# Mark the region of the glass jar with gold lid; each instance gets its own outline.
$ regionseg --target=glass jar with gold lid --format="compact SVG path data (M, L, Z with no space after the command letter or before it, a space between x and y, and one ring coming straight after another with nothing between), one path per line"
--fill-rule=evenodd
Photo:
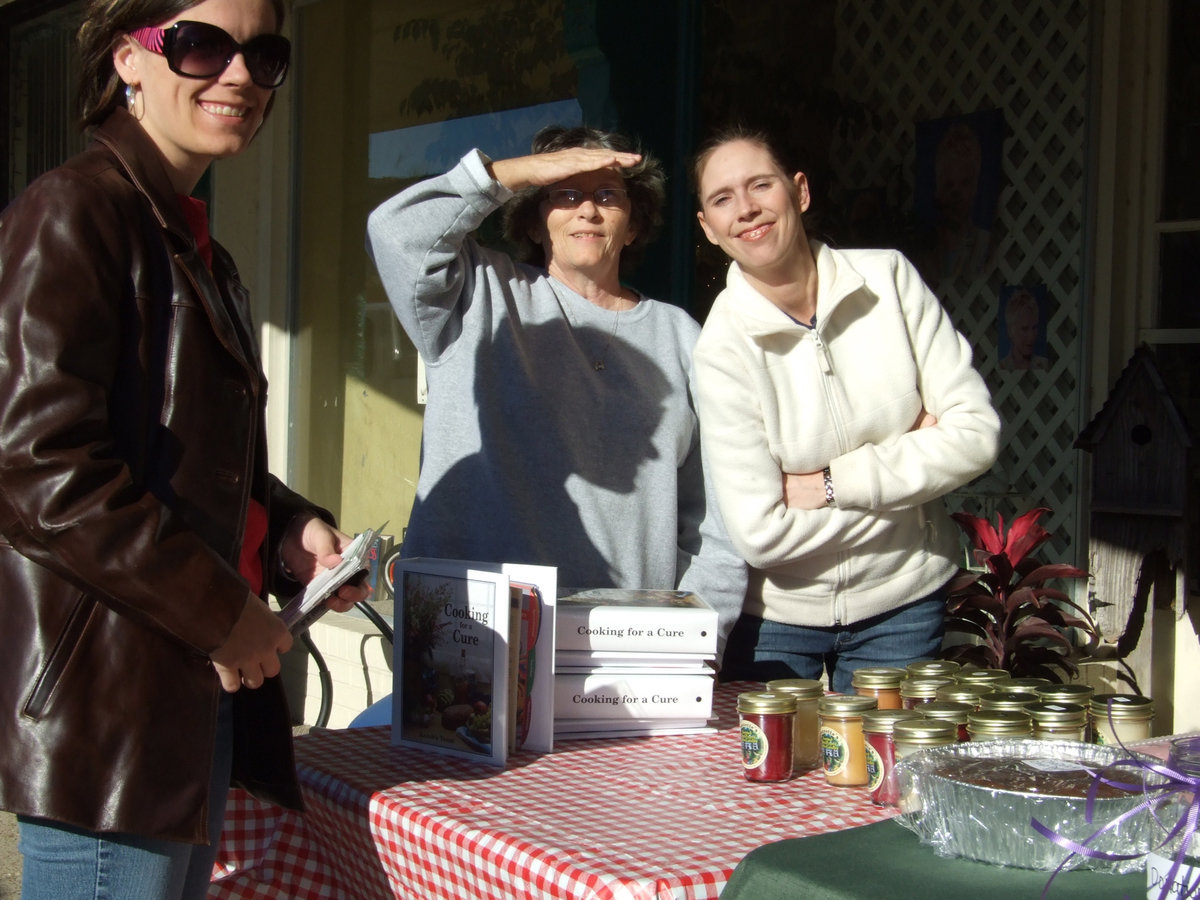
M896 722L893 727L893 737L898 761L922 749L952 745L958 742L958 731L955 723L942 719L934 719L923 716L918 719L907 719Z
M921 718L917 710L893 709L868 709L862 713L862 724L866 746L868 778L868 789L871 793L871 802L878 806L896 806L899 798L892 773L896 759L893 732L894 724L900 720Z
M906 670L895 667L863 667L852 672L852 684L857 695L875 697L878 709L902 709L900 686L906 677Z
M957 726L957 741L967 741L969 737L966 728L969 714L975 711L975 707L971 703L959 701L935 699L918 707L917 710L923 717L949 721Z
M962 668L955 676L955 680L961 683L983 683L997 686L1010 680L1011 676L1006 670L990 668Z
M952 660L931 659L911 662L906 667L908 677L930 677L949 676L954 677L962 668L960 664Z
M1026 709L1032 718L1032 738L1039 739L1084 741L1088 722L1088 709L1080 704L1055 701L1042 701L1028 705Z
M770 680L765 686L768 691L791 694L795 699L796 708L793 739L793 769L796 774L821 767L822 762L817 711L818 702L824 693L821 682L813 679L791 678Z
M1032 734L1032 718L1026 710L992 710L982 709L969 714L967 729L971 741L1030 738Z
M982 697L994 690L989 684L968 684L956 682L939 687L935 699L939 701L952 701L969 703L974 709L978 709Z
M818 703L819 728L824 770L828 784L842 786L866 786L869 782L866 764L866 756L862 717L865 711L877 708L874 697L854 695L833 694L822 697Z
M1039 701L1038 696L1032 692L1020 691L1010 691L1000 688L982 696L980 700L980 710L1021 710L1030 705Z
M1039 688L1053 684L1049 679L1040 677L1019 677L1015 678L1011 678L1001 686L1006 690L1025 691L1027 692L1036 693Z
M1151 724L1153 717L1153 704L1150 698L1138 695L1108 693L1094 695L1090 703L1090 721L1093 740L1096 744L1109 745L1116 744L1118 736L1122 742L1145 740L1151 736Z
M951 676L927 676L918 678L914 677L907 678L900 684L900 692L903 708L913 709L922 704L936 699L937 690L942 686L955 683Z
M1079 683L1068 683L1064 684L1049 684L1035 688L1035 692L1042 701L1065 702L1078 704L1087 708L1094 693L1094 688L1090 685Z

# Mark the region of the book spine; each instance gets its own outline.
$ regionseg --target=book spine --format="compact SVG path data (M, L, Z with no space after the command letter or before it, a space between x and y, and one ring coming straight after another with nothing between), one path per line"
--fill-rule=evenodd
M710 675L600 675L564 674L555 676L555 696L554 713L556 719L689 719L706 718L711 715L714 678Z
M564 603L557 609L556 650L593 650L712 654L716 651L717 613L710 609L641 609L624 606L601 606L580 608Z

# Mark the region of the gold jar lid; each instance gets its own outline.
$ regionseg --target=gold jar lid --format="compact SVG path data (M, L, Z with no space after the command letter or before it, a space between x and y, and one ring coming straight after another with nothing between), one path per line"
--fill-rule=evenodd
M954 676L961 668L960 664L951 660L933 659L929 660L920 660L908 664L906 668L909 677L946 676Z
M931 676L917 678L909 677L900 684L900 693L902 698L925 698L932 699L936 697L937 691L942 686L955 683L951 676Z
M1005 690L1012 690L1027 691L1036 693L1038 688L1053 684L1048 678L1034 677L1020 677L1018 678L1011 678L1002 685Z
M943 719L932 719L923 716L915 720L907 719L894 723L893 736L895 742L941 744L957 743L958 729L954 722Z
M1109 714L1111 700L1111 715L1114 721L1119 720L1147 720L1153 718L1153 705L1151 699L1145 696L1108 693L1094 695L1090 702L1090 710L1093 717L1106 718Z
M968 731L971 735L1006 736L1016 736L1032 734L1032 718L1025 710L980 710L968 714Z
M1007 671L1002 669L982 668L963 668L954 676L957 681L963 683L985 683L996 684L1009 681L1011 677Z
M859 718L865 711L877 708L877 700L873 697L860 695L837 694L823 696L818 703L818 715L836 718Z
M870 709L862 712L863 732L887 734L892 733L895 723L899 721L920 718L920 714L917 710L899 709Z
M892 667L866 667L855 670L852 674L852 686L873 689L890 689L897 688L906 677L906 671L900 668Z
M987 684L967 684L957 682L939 687L936 695L936 701L948 701L965 702L977 707L982 696L992 692L994 688Z
M821 682L813 679L790 678L788 679L776 679L766 682L765 687L767 691L782 692L793 694L797 700L807 700L820 698L824 692Z
M1051 684L1035 689L1035 693L1044 701L1076 703L1087 707L1094 693L1094 688L1090 685L1079 683L1070 683L1068 684Z
M1032 692L1020 691L1010 691L1003 689L991 691L980 698L980 710L1021 710L1031 704L1039 702L1039 697Z
M945 720L957 724L966 724L968 720L968 715L976 709L973 703L939 699L921 705L917 710L923 717Z
M739 694L737 700L738 713L769 714L795 713L795 699L794 695L781 692L769 691L753 691Z
M1080 704L1054 701L1044 701L1028 705L1026 709L1037 726L1046 727L1074 727L1086 725L1087 720L1087 709Z

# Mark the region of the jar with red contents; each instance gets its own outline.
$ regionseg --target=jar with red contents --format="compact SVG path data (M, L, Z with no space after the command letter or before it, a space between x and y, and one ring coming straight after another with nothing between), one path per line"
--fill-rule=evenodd
M969 714L975 711L975 707L971 703L967 702L948 700L934 700L917 707L919 714L927 718L953 722L957 727L957 739L960 743L970 740L967 728Z
M739 716L743 766L746 779L755 782L780 782L788 780L793 775L793 742L795 711L795 697L789 693L766 691L739 693L737 701Z
M937 690L942 686L955 683L955 679L948 676L927 676L923 677L908 677L900 684L900 693L903 709L913 709L922 704L936 699Z
M893 776L895 753L893 730L894 724L900 720L921 718L919 711L892 708L879 710L867 710L862 713L862 726L866 745L868 784L872 803L878 806L897 806L899 799L898 789Z

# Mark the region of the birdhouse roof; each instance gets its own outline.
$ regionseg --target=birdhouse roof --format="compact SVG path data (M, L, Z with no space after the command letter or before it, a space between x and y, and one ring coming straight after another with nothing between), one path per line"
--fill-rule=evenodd
M1121 373L1100 410L1080 433L1073 446L1090 452L1099 444L1113 423L1124 402L1131 394L1140 377L1148 381L1155 396L1160 400L1164 416L1175 432L1182 447L1189 448L1194 445L1194 440L1185 417L1175 402L1159 371L1153 351L1144 344L1137 348Z

